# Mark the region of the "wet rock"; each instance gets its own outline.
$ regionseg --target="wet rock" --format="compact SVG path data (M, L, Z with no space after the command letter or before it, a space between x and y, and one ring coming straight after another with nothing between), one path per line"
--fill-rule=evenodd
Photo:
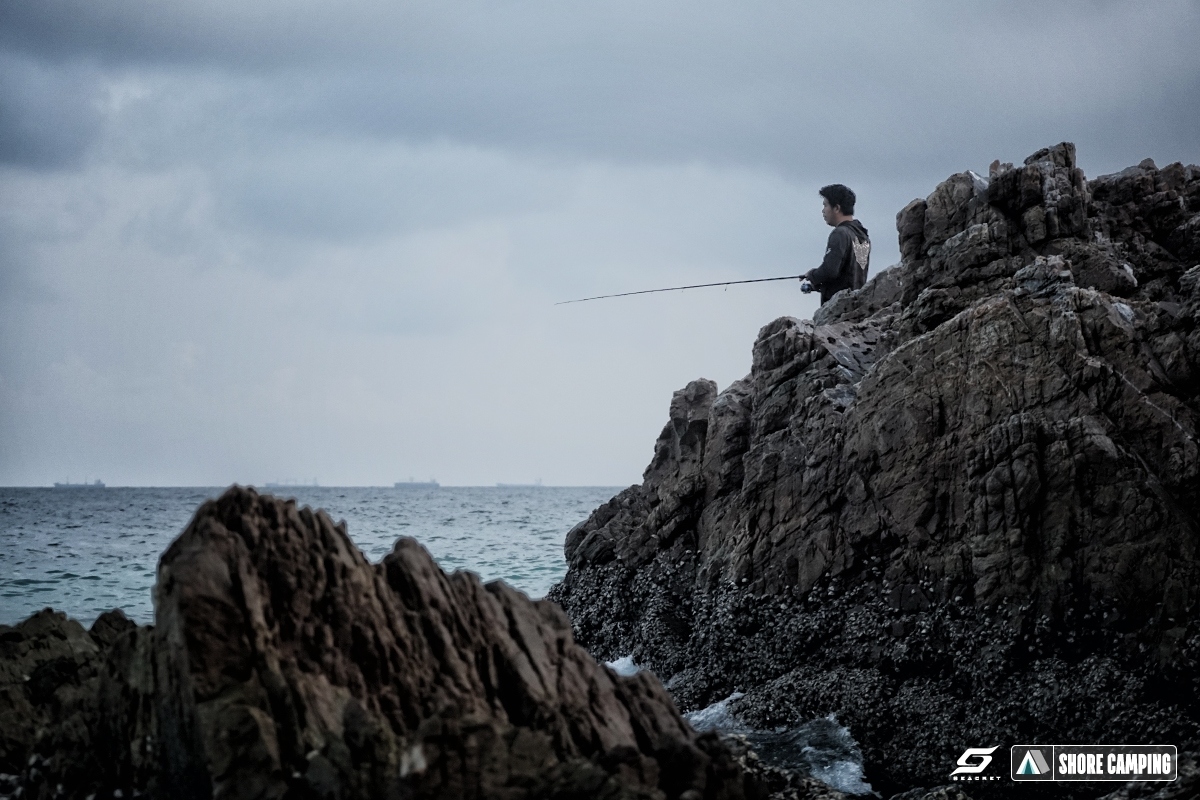
M1186 800L1200 796L1200 769L1198 769L1195 756L1181 754L1177 780L1170 782L1132 782L1113 792L1103 796L1102 800Z
M748 775L752 775L769 794L770 800L848 800L854 796L841 792L826 785L814 778L798 775L794 772L779 768L763 761L753 749L744 736L732 735L725 739L734 753L738 764Z
M1200 168L1146 164L1088 182L1076 165L1074 146L1066 143L1037 152L1018 167L994 163L987 177L961 172L897 215L903 262L824 305L812 322L783 317L759 331L750 375L720 393L689 386L686 412L675 403L642 484L628 488L571 533L567 577L550 593L570 614L579 641L604 660L628 655L658 674L684 709L700 708L740 690L745 717L766 726L796 724L834 712L862 745L871 783L886 793L943 784L963 746L1030 741L1162 741L1200 749L1200 633L1193 622L1200 598L1200 451L1197 444L1200 397ZM612 561L585 560L570 545L602 531Z
M969 795L959 787L951 785L928 790L921 788L911 790L891 796L890 800L970 800Z
M102 768L97 752L100 711L96 698L102 656L96 642L78 622L47 608L15 626L0 626L0 772L12 777L13 791L26 798L54 797L59 783L78 784Z
M121 635L134 629L138 626L119 609L114 609L100 615L90 628L89 633L99 646L103 648L110 646Z

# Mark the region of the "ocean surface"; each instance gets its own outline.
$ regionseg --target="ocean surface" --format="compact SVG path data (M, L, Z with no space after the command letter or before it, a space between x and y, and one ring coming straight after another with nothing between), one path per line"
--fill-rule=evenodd
M13 624L50 605L89 626L102 612L118 607L139 624L153 623L152 591L159 556L188 523L199 504L222 493L222 488L114 488L94 489L0 488L0 624ZM502 579L533 597L540 597L566 573L563 544L566 532L618 492L621 487L544 487L338 488L290 486L262 490L283 497L293 497L302 505L325 509L334 521L345 520L350 537L372 562L379 562L400 535L413 537L425 545L444 570L466 569L477 573L485 580Z

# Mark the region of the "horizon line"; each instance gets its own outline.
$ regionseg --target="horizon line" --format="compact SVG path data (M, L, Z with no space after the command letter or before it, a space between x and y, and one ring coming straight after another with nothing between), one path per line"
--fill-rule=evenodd
M264 484L234 482L229 484L215 485L198 484L184 485L146 484L112 485L104 484L103 489L151 488L168 489L225 489L236 486L258 489L331 489L366 488L392 489L400 488L390 484L291 484L272 486ZM606 488L623 487L634 484L563 484L506 483L502 482L483 484L444 484L439 482L437 488ZM54 489L54 484L15 484L0 486L0 490L9 489ZM90 484L78 484L69 488L90 488Z

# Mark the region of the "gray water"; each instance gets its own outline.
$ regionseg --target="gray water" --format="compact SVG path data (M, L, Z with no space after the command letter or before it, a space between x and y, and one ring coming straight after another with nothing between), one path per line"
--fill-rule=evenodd
M153 623L152 591L159 556L186 525L201 502L219 495L223 488L127 488L81 489L0 488L0 624L15 624L48 605L88 625L102 612L118 607L139 624ZM346 522L350 537L372 562L380 561L400 535L418 539L445 570L469 569L486 580L502 579L533 597L540 597L566 573L562 549L566 532L620 490L612 487L445 487L434 489L402 489L378 487L335 488L298 486L267 490L277 495L296 498L300 504L325 509L332 519Z

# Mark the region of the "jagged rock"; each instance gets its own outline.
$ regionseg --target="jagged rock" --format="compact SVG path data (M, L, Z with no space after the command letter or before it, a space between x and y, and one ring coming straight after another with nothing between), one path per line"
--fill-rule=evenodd
M1200 771L1194 757L1181 756L1177 780L1169 782L1131 782L1116 791L1104 795L1102 800L1192 800L1200 795Z
M735 755L737 762L748 775L752 775L758 783L768 791L770 800L849 800L854 797L826 785L812 777L799 775L792 771L782 769L762 761L743 735L734 734L727 737L725 741Z
M102 616L89 634L76 623L48 610L13 628L0 629L0 768L18 784L23 798L148 795L164 798L765 798L768 794L714 734L696 734L681 717L658 680L646 672L626 678L597 663L573 640L569 621L554 603L530 600L501 582L483 584L473 573L444 574L416 541L402 538L381 564L371 565L327 515L236 487L204 505L159 561L155 627L136 627L117 612Z
M957 786L950 785L928 790L921 788L911 790L891 796L890 800L971 800L966 792Z
M1200 265L1200 168L1146 164L1088 182L1076 166L1074 146L1063 144L1034 153L1020 168L994 163L987 179L964 171L900 212L897 223L904 260L855 292L839 293L808 322L785 317L764 327L754 345L751 374L718 394L710 382L696 382L676 395L645 480L598 509L567 538L568 575L550 594L571 615L578 640L606 660L628 655L660 676L684 708L701 707L739 690L738 713L764 726L794 724L834 712L863 746L869 780L884 792L942 784L963 747L1041 741L1156 741L1200 750L1200 634L1193 621L1200 598ZM580 545L602 535L605 560ZM1076 796L1097 796L1100 790L1075 787Z
M0 626L0 773L16 776L21 783L49 797L58 780L47 784L48 775L63 776L69 781L97 768L93 751L97 742L93 734L99 714L94 699L98 678L99 646L79 623L47 608L15 626Z
M924 251L924 232L927 201L923 199L914 199L897 214L897 226L901 256L907 259L915 258Z

